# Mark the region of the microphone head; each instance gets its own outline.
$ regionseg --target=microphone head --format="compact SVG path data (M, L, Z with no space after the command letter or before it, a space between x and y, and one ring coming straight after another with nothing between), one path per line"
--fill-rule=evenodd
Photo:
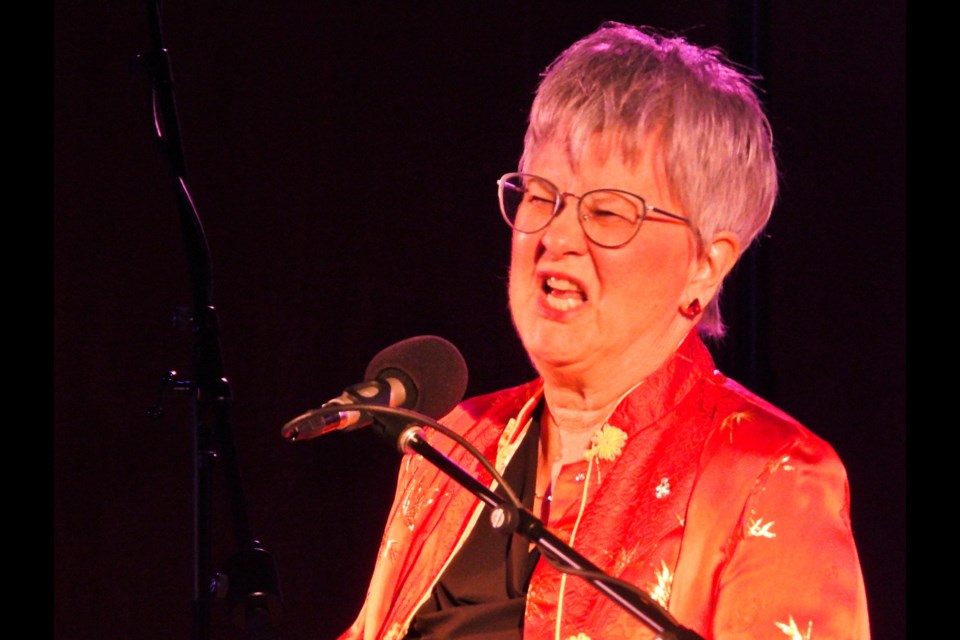
M460 351L450 342L437 336L424 335L405 339L382 350L369 363L364 378L369 380L393 377L400 379L408 390L408 397L402 407L436 419L445 416L462 400L467 387L468 377L467 365Z

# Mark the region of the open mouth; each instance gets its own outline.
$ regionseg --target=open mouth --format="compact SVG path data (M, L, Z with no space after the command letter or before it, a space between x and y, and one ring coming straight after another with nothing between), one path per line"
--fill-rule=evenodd
M582 289L574 282L561 278L551 276L546 278L543 283L543 290L546 295L546 303L552 308L561 311L569 311L585 303L586 296Z

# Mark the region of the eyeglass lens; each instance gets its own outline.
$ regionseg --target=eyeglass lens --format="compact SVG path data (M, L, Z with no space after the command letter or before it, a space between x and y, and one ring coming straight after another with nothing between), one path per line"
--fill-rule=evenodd
M644 202L632 194L615 190L594 190L583 195L578 202L579 220L587 236L596 243L606 246L615 246L625 243L632 238L644 216ZM511 227L519 231L529 233L540 231L550 223L562 205L561 195L556 187L544 179L527 174L506 174L500 183L500 197L502 213Z

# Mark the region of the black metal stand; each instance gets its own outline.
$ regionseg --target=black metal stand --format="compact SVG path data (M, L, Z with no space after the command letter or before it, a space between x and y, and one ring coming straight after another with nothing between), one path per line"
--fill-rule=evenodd
M195 554L193 640L207 640L211 633L211 605L214 594L224 596L237 624L251 638L266 639L279 620L282 607L275 563L259 542L251 536L229 417L229 407L232 400L229 382L223 371L217 317L211 294L212 284L209 252L202 226L188 189L168 55L162 43L159 3L148 2L153 49L140 57L153 80L153 107L154 123L161 150L168 162L177 200L193 290L193 305L190 321L196 336L193 358L193 378L187 381L171 371L162 381L167 388L191 391L194 405L194 550ZM235 538L240 551L225 563L223 571L214 573L211 562L213 485L212 472L217 463L224 469Z
M703 640L698 634L682 626L658 603L641 591L610 577L550 532L541 520L520 505L510 503L481 483L463 469L420 437L422 428L416 424L431 424L432 420L408 411L380 408L368 405L355 405L354 408L375 412L374 428L380 436L402 453L416 452L492 508L491 519L494 528L505 534L516 532L538 545L544 556L550 558L554 566L579 576L657 633L660 640Z

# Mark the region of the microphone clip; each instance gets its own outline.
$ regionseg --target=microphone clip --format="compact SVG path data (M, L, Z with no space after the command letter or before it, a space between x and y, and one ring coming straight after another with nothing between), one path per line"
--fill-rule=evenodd
M374 380L357 383L346 388L341 396L330 401L324 405L325 407L337 404L371 404L383 406L391 406L391 397L404 396L405 392L401 383L392 378L381 376Z

